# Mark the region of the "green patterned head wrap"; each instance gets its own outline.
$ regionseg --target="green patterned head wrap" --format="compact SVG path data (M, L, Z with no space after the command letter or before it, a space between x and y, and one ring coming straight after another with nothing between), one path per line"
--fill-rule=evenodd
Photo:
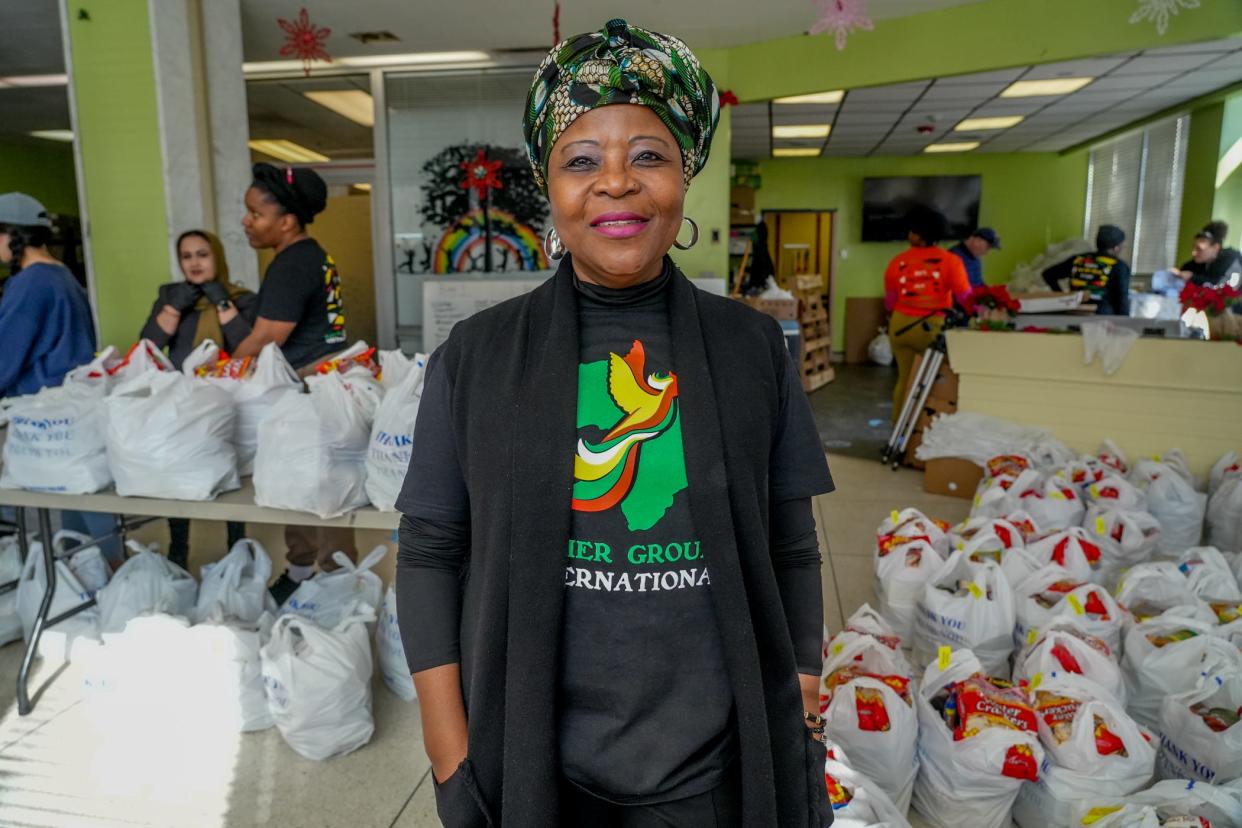
M527 152L537 184L546 192L548 159L555 142L580 115L609 104L638 104L652 109L669 129L681 150L685 185L706 165L713 133L719 117L719 99L714 82L682 40L629 25L623 19L610 20L602 30L571 37L554 47L539 66L528 94L523 123Z

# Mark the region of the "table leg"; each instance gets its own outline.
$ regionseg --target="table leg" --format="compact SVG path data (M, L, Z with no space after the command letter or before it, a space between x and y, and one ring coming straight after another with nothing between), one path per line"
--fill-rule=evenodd
M56 587L56 572L49 510L45 508L37 509L41 546L46 576L46 589L37 614L19 673L17 683L18 715L27 716L33 708L28 696L27 687L29 673L50 608Z

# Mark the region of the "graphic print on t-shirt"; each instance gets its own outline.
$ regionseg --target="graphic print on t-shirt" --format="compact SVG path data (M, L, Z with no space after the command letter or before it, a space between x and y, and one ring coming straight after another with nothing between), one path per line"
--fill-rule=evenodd
M339 274L334 260L331 255L325 253L323 268L326 294L326 306L329 329L325 334L324 341L328 343L342 343L346 341L345 326L345 315Z
M635 340L626 356L611 352L609 359L579 365L578 422L579 436L575 460L572 509L579 512L604 512L619 506L631 532L652 529L671 507L675 494L687 487L679 414L678 388L675 374L646 373L647 358L642 341Z

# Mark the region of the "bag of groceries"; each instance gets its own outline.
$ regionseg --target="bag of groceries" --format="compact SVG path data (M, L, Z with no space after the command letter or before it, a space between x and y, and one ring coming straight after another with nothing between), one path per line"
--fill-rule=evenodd
M1148 506L1148 498L1145 492L1116 472L1109 472L1094 482L1083 486L1088 504L1123 510L1145 510Z
M239 621L197 623L188 630L185 646L192 655L188 697L184 699L184 704L206 718L242 732L251 732L271 728L273 722L263 685L260 651L263 640L270 632L273 621L271 615L264 615L255 623L243 623Z
M1015 604L1015 620L1014 635L1015 647L1020 648L1029 644L1028 637L1035 631L1043 631L1051 621L1062 618L1071 618L1085 632L1104 641L1113 652L1119 652L1124 628L1124 612L1108 591L1099 585L1078 582L1057 566L1051 565L1036 572L1014 588Z
M971 650L991 676L1009 676L1009 659L1014 647L1012 633L1016 621L1012 591L999 566L990 560L979 563L971 561L964 551L960 550L951 555L924 586L915 617L913 653L916 666L926 665L934 659L941 646Z
M279 609L281 614L296 614L314 621L320 626L327 629L335 628L344 619L355 613L364 612L374 620L383 597L383 585L379 576L371 571L387 554L387 547L379 544L360 563L354 564L342 550L334 552L332 558L338 567L303 581Z
M376 650L378 654L380 672L385 683L394 694L406 702L416 700L416 689L408 666L399 628L395 590L391 585L387 590L377 622L375 632Z
M1094 581L1110 588L1114 587L1122 571L1139 563L1148 561L1154 553L1160 540L1160 524L1146 511L1132 511L1093 506L1088 511L1082 523L1093 543L1097 544L1101 551L1100 571Z
M1167 557L1198 545L1202 539L1208 496L1195 490L1194 485L1168 464L1144 459L1137 464L1131 475L1147 493L1148 510L1159 523L1162 530L1156 551Z
M827 786L829 803L832 809L834 828L909 828L904 809L895 804L887 794L864 773L855 770L846 764L830 757L825 763L825 781Z
M1224 784L1242 777L1242 670L1205 675L1197 688L1183 694L1166 697L1161 705L1159 721L1160 745L1160 775L1166 779L1188 779L1217 784Z
M309 512L326 519L339 516L368 502L365 490L366 456L371 424L338 373L329 373L308 378L309 394L284 394L259 425L259 441L253 480L256 503L261 506Z
M197 594L197 584L190 573L153 551L130 539L127 544L134 553L114 574L111 581L95 595L100 613L99 625L102 633L121 633L129 621L140 616L152 614L166 614L188 618L192 614Z
M1122 798L1094 797L1081 803L1075 810L1076 826L1088 828L1214 828L1242 825L1242 791L1234 789L1233 785L1219 786L1192 780L1166 780Z
M103 378L77 380L71 374L60 387L47 387L34 394L0 400L0 419L7 420L7 436L3 449L3 466L0 470L0 487L69 494L91 494L106 488L112 483L105 443L106 419L102 402L107 392L107 384Z
M914 698L919 720L918 754L919 768L913 794L913 805L933 828L1007 828L1012 806L1023 781L1035 781L1044 758L1033 707L1023 691L1000 680L987 677L978 659L967 649L950 653L945 647L927 668Z
M1084 631L1073 618L1062 618L1053 622L1045 629L1034 634L1029 645L1022 649L1015 660L1014 679L1034 682L1037 675L1045 679L1054 675L1088 680L1118 703L1123 705L1127 697L1124 677L1117 661L1118 653L1109 647L1104 640Z
M107 414L106 444L109 464L118 495L189 500L210 500L220 492L239 488L240 484L233 441L236 413L232 400L224 391L176 372L143 372L118 385L104 401Z
M867 634L844 630L830 642L821 680L821 710L828 736L847 752L853 765L882 788L903 813L908 809L917 766L915 756L918 722L913 708L910 667L892 638L886 640Z
M275 615L277 608L267 587L272 571L271 559L262 545L251 539L240 539L223 559L202 568L202 579L192 618L197 624L209 620L219 623L230 621L254 625L265 612Z
M393 511L409 467L414 435L414 429L422 395L426 356L421 354L416 357L413 367L403 372L401 383L388 389L377 409L371 431L366 463L366 492L371 502L380 510Z
M1086 511L1081 492L1066 480L1056 475L1046 475L1036 471L1023 473L1014 483L1011 492L1016 494L1018 508L1030 514L1035 522L1047 531L1053 531L1079 525Z
M1026 549L1040 566L1055 565L1064 568L1071 577L1080 581L1098 583L1103 563L1104 553L1099 543L1091 538L1086 530L1078 525L1046 534L1028 543Z
M1040 739L1047 757L1038 780L1023 784L1014 806L1014 820L1020 828L1072 828L1076 825L1075 810L1082 802L1103 796L1123 797L1148 785L1152 779L1157 751L1148 737L1113 698L1100 694L1094 685L1077 677L1057 675L1045 678L1032 688Z
M927 580L942 567L945 558L926 540L914 540L878 550L874 563L875 571L875 589L879 611L903 640L908 642L912 640L918 602Z
M1185 618L1193 618L1211 623L1217 620L1207 604L1197 596L1177 563L1166 561L1153 561L1134 566L1121 577L1116 594L1118 602L1129 612L1133 622L1140 622L1169 613Z
M1242 654L1235 645L1216 635L1213 624L1189 618L1166 614L1135 625L1126 632L1122 662L1128 697L1127 709L1139 723L1158 731L1161 707L1165 698L1186 693L1196 688L1204 674L1227 674L1242 670Z
M1205 517L1206 527L1206 542L1224 551L1242 552L1242 467L1239 463L1236 455L1231 452L1214 466L1211 475L1212 483Z

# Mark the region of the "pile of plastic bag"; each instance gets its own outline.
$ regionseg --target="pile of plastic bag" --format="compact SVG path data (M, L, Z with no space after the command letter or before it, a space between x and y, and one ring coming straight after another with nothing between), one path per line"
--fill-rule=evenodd
M1242 825L1242 524L1242 466L1231 452L1200 481L1177 450L1132 462L1108 440L1094 455L1074 456L1054 441L1028 439L988 460L968 518L954 527L914 509L895 510L878 526L874 562L877 611L865 606L826 646L823 702L834 706L827 735L855 760L848 766L902 807L902 790L892 777L908 767L894 747L862 726L874 712L847 688L864 688L885 696L884 712L901 711L888 697L909 687L917 718L917 775L911 803L935 825L1006 825L1011 816L1019 826L1158 825L1175 816L1214 819L1213 825ZM996 733L966 736L955 730L962 687L971 690L968 702L1002 718ZM1034 745L1035 771L1017 782L1004 761L1009 750ZM1033 713L1034 728L1012 727L1024 700ZM902 685L907 664L923 681ZM876 755L897 757L878 764Z
M366 462L366 493L371 502L380 510L393 511L409 466L416 420L421 399L427 357L420 353L411 361L398 352L390 352L380 356L383 367L381 382L385 389L384 396L377 409L372 427Z

